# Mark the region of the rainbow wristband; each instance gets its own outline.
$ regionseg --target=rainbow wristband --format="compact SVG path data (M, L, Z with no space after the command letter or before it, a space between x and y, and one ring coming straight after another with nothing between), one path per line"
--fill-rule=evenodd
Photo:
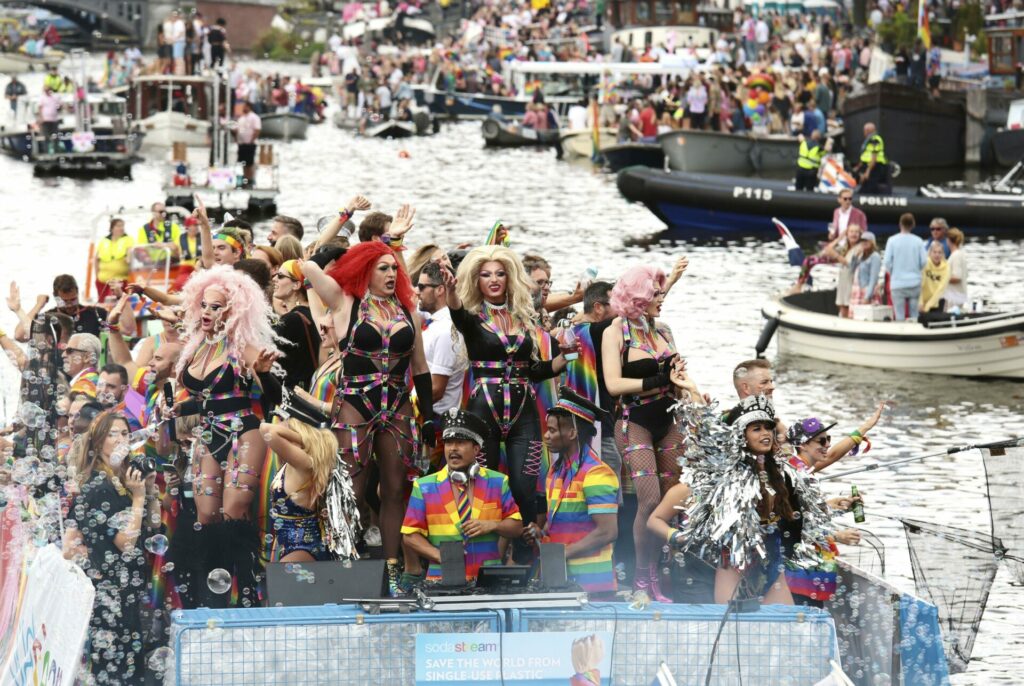
M861 434L859 430L855 430L848 435L853 441L855 445L859 445L864 439L863 435Z

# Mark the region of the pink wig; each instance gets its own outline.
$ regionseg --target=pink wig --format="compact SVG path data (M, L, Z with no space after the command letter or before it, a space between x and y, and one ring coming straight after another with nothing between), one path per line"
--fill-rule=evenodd
M610 306L617 315L634 320L642 319L647 308L655 296L656 291L664 287L667 278L663 271L655 267L647 265L639 265L626 271L617 281L610 294Z
M182 291L184 336L185 343L177 365L177 372L181 373L189 364L204 338L201 328L201 301L206 290L214 289L224 293L227 303L227 317L224 321L227 339L228 355L236 360L241 360L247 347L252 346L260 350L268 349L277 351L271 326L271 307L265 295L251 277L228 266L215 266L209 269L195 272L186 283Z

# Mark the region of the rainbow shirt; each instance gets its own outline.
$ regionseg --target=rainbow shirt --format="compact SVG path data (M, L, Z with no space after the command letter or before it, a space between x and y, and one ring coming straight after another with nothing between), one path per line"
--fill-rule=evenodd
M618 480L612 469L599 460L591 447L587 445L581 464L577 467L564 462L557 463L545 481L548 525L544 542L562 543L567 546L580 540L597 527L592 516L606 514L616 515L618 508ZM594 554L567 560L568 572L571 578L585 590L592 593L614 592L617 588L612 556L613 544L609 543Z
M465 541L466 581L475 580L480 566L501 564L498 545L499 536L496 532L465 540L461 532L461 522L457 509L452 485L448 478L448 470L446 465L439 472L415 479L401 531L402 535L418 533L426 537L432 545L437 546L446 541ZM521 520L521 516L511 493L507 476L481 467L479 474L473 481L472 519L498 521L509 519ZM427 574L427 581L441 581L441 565L431 561Z

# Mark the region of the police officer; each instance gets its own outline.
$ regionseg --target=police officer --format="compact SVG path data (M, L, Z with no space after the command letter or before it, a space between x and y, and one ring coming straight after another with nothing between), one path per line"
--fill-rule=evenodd
M824 150L820 142L822 133L815 129L811 134L809 142L802 134L800 138L800 145L797 163L796 182L796 190L813 191L817 185L818 179L818 171L824 154Z
M889 168L882 137L876 133L875 123L869 122L863 126L864 139L858 169L861 193L870 194L877 194L888 193L888 178Z

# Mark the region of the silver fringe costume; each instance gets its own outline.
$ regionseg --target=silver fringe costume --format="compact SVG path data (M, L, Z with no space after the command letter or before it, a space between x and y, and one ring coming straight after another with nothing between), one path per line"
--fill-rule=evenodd
M724 422L716 404L697 406L685 398L672 408L678 420L686 426L685 457L681 458L681 481L691 489L692 499L683 531L687 550L715 567L721 566L723 553L727 549L729 565L741 569L769 559L765 538L776 531L778 524L763 524L757 508L761 498L761 478L750 462L742 432ZM833 529L824 499L813 476L790 465L782 455L771 455L764 459L774 459L789 482L799 504L799 516L802 524L801 539L794 547L794 562L800 566L813 567L818 563L815 545L827 545L827 537ZM769 493L774 494L770 486L765 484Z

